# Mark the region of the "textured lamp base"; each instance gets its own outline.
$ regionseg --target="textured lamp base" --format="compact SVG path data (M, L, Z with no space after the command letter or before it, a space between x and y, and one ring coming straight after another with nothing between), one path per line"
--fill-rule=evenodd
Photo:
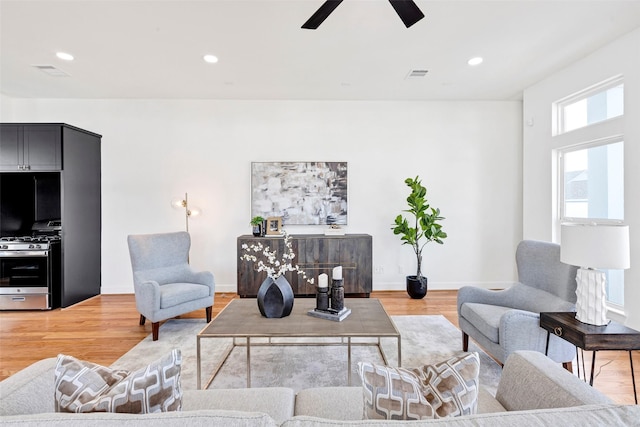
M604 272L597 270L580 268L577 273L576 277L577 285L576 293L577 297L576 308L576 319L584 323L601 326L602 325L607 325L609 321L606 316L607 312L606 305L606 291L605 286L606 280Z

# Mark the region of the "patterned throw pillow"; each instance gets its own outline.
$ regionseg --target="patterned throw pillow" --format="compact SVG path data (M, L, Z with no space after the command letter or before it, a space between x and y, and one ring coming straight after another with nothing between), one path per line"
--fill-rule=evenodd
M55 371L55 412L119 412L139 414L182 410L182 391L180 383L180 374L182 360L180 350L174 348L172 352L150 364L135 371L115 370L89 362L79 360L71 356L59 354Z
M358 362L358 369L362 381L364 394L364 419L414 420L473 414L477 413L478 380L480 363L478 353L472 352L456 356L439 363L411 369L384 366L363 362Z

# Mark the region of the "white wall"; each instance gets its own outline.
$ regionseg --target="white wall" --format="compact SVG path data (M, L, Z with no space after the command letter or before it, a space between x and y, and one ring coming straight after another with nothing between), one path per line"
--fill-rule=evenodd
M373 237L373 263L384 271L374 275L373 290L404 289L404 276L415 272L414 252L389 230L394 218L406 207L407 188L403 179L421 175L432 205L441 209L448 238L443 246L432 243L425 250L423 273L428 276L431 289L454 289L466 283L498 288L515 280L514 252L522 234L522 131L521 102L361 102L259 101L53 100L11 99L1 121L28 122L64 122L102 134L103 293L128 293L133 291L126 241L127 234L184 230L184 215L170 207L170 198L188 191L190 202L202 208L204 215L189 222L193 242L190 261L195 268L213 270L219 291L236 291L236 236L250 233L250 165L252 161L348 161L349 172L349 233L370 233ZM320 228L289 227L290 232L323 232Z
M625 222L630 226L631 268L625 271L625 318L611 313L611 317L624 322L633 328L640 329L640 311L636 309L640 304L640 214L640 138L640 41L640 29L638 29L526 90L524 94L523 119L524 191L523 212L523 230L525 238L557 241L553 227L554 207L552 203L554 196L552 150L614 134L624 134L625 170ZM611 120L594 125L587 129L577 130L555 138L551 136L551 103L609 78L620 74L624 76L625 94L624 117ZM528 126L530 120L534 125Z

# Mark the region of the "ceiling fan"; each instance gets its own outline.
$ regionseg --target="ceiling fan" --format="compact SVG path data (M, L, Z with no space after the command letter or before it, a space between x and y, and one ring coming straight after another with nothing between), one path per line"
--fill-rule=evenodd
M425 16L417 6L413 0L388 0L406 27L408 28L417 22ZM326 0L314 14L303 24L301 28L308 29L317 29L322 22L330 15L343 0Z

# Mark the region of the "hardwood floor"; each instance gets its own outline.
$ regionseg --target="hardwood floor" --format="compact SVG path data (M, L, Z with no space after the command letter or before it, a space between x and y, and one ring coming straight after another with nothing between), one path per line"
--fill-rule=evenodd
M151 332L151 325L139 326L139 318L133 294L120 295L101 295L68 308L49 311L28 311L0 312L0 379L4 379L38 360L63 353L104 365L110 365ZM379 298L390 315L410 315L441 314L457 327L456 291L441 291L431 290L423 300L412 300L404 291L389 291L373 292L372 297ZM597 357L595 387L619 403L634 403L628 353L600 351ZM214 317L233 299L238 297L235 293L217 293L212 313ZM634 351L633 358L637 379L640 384L640 352ZM180 317L187 318L205 318L204 309ZM591 355L585 351L585 360L587 372L590 368Z

